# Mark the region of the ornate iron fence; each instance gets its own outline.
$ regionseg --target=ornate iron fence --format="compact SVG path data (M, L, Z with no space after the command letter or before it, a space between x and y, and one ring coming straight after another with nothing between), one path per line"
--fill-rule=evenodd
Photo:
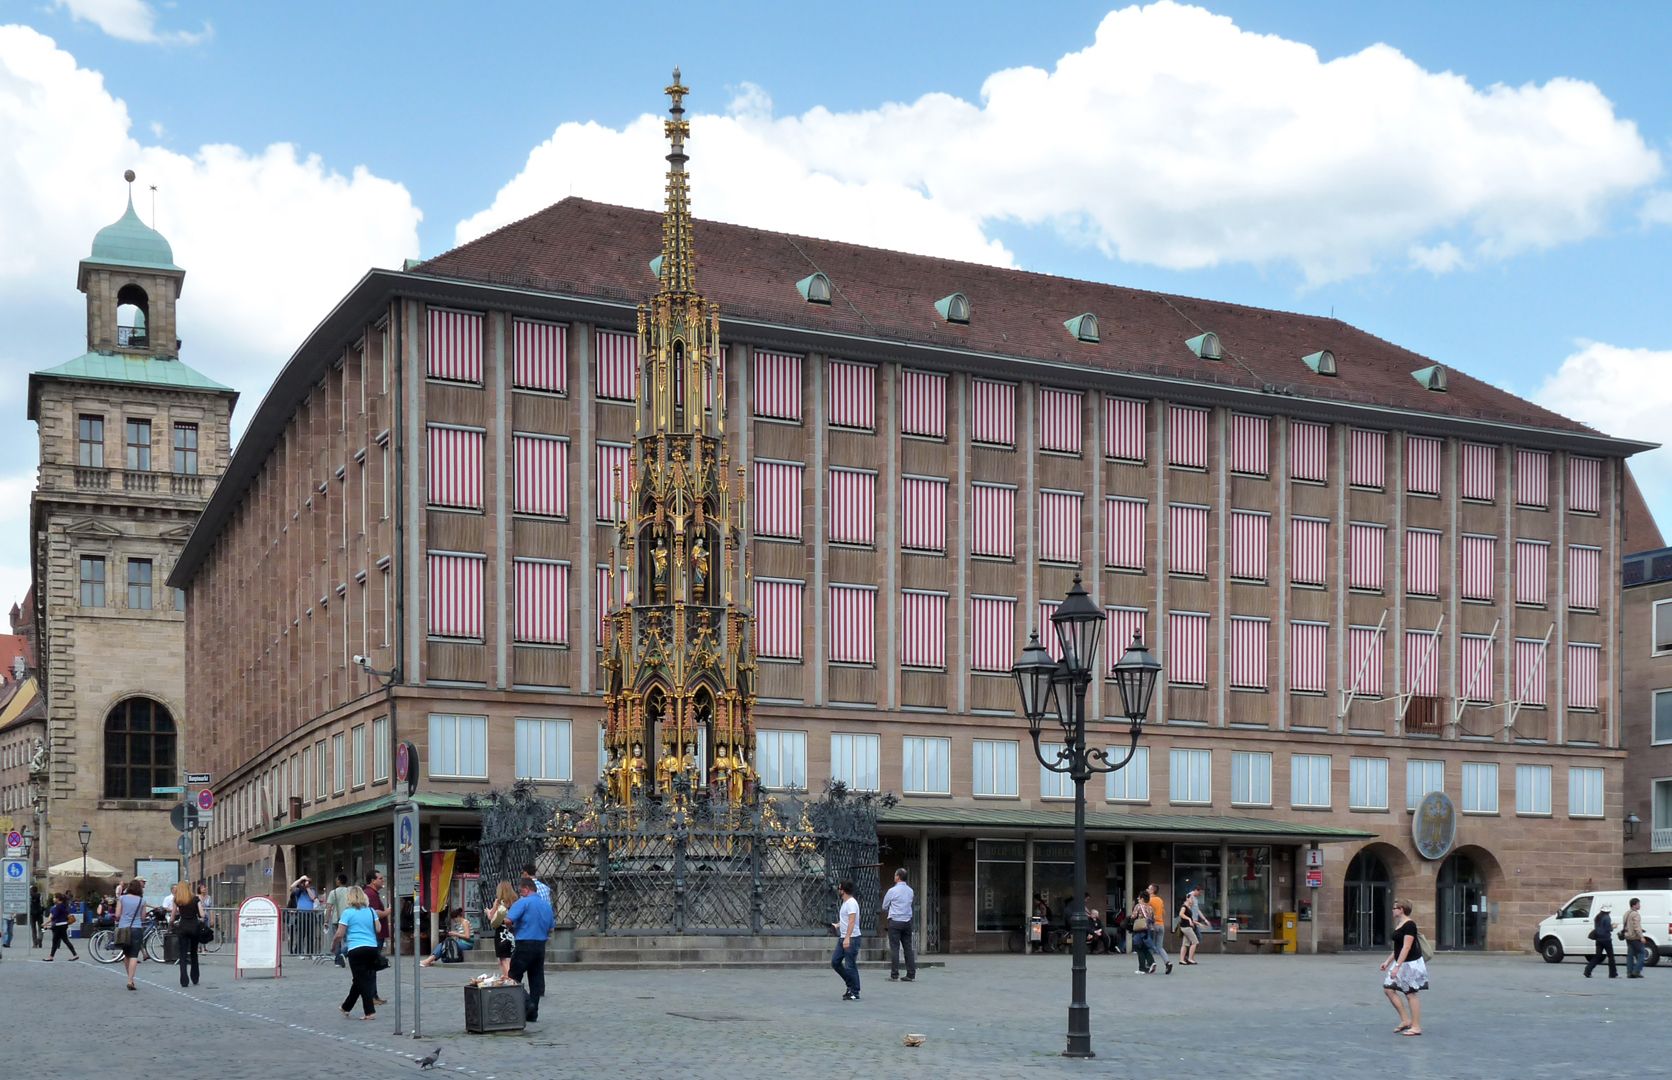
M550 887L557 921L594 934L822 935L836 916L838 882L851 879L860 898L880 897L876 816L894 797L852 793L834 783L820 799L764 798L754 806L736 807L696 790L667 801L647 797L627 807L563 793L553 799L536 795L531 785L520 784L509 791L482 797L481 887L484 907L501 879L515 882L528 863ZM875 933L876 904L866 899L860 905L866 932Z

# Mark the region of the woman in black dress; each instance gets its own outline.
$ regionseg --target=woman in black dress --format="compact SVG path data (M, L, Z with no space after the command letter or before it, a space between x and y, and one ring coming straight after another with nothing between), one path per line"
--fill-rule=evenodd
M1393 1030L1404 1036L1420 1036L1422 1032L1419 992L1428 988L1425 958L1417 925L1411 917L1412 907L1410 901L1400 900L1395 902L1395 923L1392 933L1392 953L1381 965L1384 976L1384 992L1400 1017L1400 1024Z
M180 971L180 985L183 989L189 985L199 985L199 932L204 920L199 900L188 883L180 882L173 887L174 908L170 917L172 927L176 936L176 949Z

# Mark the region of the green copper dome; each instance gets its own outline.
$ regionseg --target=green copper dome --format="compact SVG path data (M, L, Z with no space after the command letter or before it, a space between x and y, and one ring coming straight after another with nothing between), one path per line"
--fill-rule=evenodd
M143 223L134 210L130 193L126 212L118 221L100 230L95 238L87 261L102 264L176 271L182 269L173 263L171 246L161 234Z

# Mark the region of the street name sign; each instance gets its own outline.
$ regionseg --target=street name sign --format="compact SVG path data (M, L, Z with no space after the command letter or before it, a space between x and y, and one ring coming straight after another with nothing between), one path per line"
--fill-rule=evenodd
M189 785L206 785L211 783L212 778L210 773L187 773L185 782Z

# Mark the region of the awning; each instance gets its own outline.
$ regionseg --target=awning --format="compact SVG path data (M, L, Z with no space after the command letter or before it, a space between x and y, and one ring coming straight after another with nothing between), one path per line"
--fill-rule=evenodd
M1087 832L1101 838L1113 835L1147 839L1184 840L1221 840L1292 842L1347 842L1374 839L1376 833L1297 820L1272 820L1204 815L1146 814L1087 809ZM999 835L1047 832L1064 837L1072 833L1073 821L1071 811L998 806L923 805L900 803L879 813L880 830L913 830L974 835L980 833Z
M253 843L276 844L306 843L378 826L391 826L395 798L391 793L373 799L326 809L271 829L252 838ZM466 795L435 792L417 792L410 798L422 811L439 812L448 823L471 823L479 820L480 811L465 806Z
M62 876L69 877L78 877L84 874L84 860L79 856L49 867L46 872L47 876L52 877ZM119 873L117 869L94 857L86 857L85 862L85 875L91 877L113 877Z

